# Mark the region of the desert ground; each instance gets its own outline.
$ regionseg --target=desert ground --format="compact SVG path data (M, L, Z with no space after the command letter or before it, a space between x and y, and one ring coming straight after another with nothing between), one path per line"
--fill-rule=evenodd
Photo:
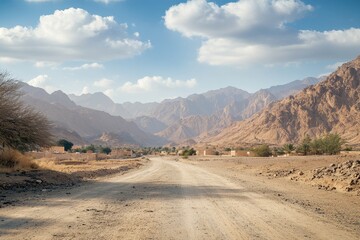
M100 163L97 167L82 171L81 164L61 166L58 170L65 174L80 177L74 173L83 172L88 181L51 188L52 185L41 186L41 190L25 191L21 188L12 189L9 181L1 193L0 224L0 239L357 239L360 234L360 218L359 173L358 156L324 156L318 157L254 158L206 157L192 157L185 159L178 157L152 157L148 159L123 161L122 171L114 162ZM107 172L106 164L117 170ZM100 171L111 174L93 174ZM6 178L6 173L0 174Z

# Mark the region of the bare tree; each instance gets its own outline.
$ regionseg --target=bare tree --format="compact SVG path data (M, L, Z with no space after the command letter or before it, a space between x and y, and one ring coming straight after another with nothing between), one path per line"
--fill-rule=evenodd
M0 72L0 143L2 148L7 147L14 148L23 151L35 149L41 146L48 146L51 142L51 133L50 135L51 124L45 116L26 105L20 100L21 95L20 88L18 81L10 77L8 73L4 72Z

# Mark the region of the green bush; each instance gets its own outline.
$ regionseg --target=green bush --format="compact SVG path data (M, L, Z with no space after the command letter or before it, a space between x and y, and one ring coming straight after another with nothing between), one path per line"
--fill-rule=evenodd
M330 133L321 138L317 138L313 139L312 141L308 135L297 148L296 151L305 155L311 154L320 155L324 154L333 155L340 153L342 144L343 144L343 141L339 135Z
M260 145L262 146L255 147L253 150L257 156L262 157L267 157L271 156L272 153L268 145Z
M284 144L283 146L283 150L284 152L290 154L293 150L294 152L295 148L293 144Z
M74 144L71 142L65 139L62 139L58 141L57 144L59 146L63 146L65 151L67 151L71 150Z
M311 141L312 141L310 137L307 135L303 140L299 146L297 147L296 152L300 153L304 155L308 155L310 153L311 147Z

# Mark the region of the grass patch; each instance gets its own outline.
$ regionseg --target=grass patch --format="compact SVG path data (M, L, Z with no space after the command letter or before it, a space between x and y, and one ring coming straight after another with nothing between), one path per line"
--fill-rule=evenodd
M30 157L24 155L18 151L10 148L4 148L4 149L0 151L0 169L7 170L22 170L37 169L38 165L31 160Z

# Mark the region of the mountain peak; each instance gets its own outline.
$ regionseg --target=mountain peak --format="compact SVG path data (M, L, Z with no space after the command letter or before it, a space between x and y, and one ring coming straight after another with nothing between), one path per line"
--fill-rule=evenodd
M299 142L305 136L318 137L330 132L336 132L350 144L359 144L360 140L360 124L358 120L360 116L360 56L352 61L344 64L331 74L323 81L317 84L307 88L297 94L270 105L259 113L248 119L237 123L222 131L223 132L207 141L216 144L251 144L266 143L279 145L291 142Z

